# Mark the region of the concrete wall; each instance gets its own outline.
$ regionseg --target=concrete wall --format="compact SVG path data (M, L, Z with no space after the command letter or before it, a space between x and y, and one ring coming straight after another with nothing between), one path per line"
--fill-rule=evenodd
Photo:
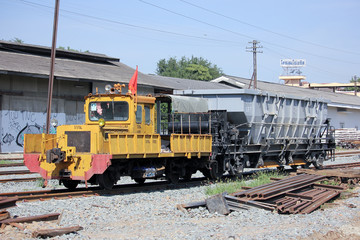
M331 118L331 124L335 129L344 128L354 128L359 129L360 125L360 110L355 109L331 107L329 105L328 110L328 117Z

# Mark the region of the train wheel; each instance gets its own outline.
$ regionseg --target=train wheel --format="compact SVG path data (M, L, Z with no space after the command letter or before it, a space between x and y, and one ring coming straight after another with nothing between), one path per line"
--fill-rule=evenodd
M222 165L221 161L217 161L219 162L215 162L211 163L210 168L210 173L211 179L218 179L222 177L224 172L223 169L223 163Z
M236 177L236 178L240 178L242 177L245 163L245 160L237 157L236 159L231 160L227 162L225 166L228 168L230 168L230 170L228 171L230 175Z
M182 178L186 181L190 181L191 179L192 174L193 174L191 169L187 168L186 167L185 174Z
M291 165L291 167L293 170L297 170L298 166L299 165Z
M311 163L312 162L307 162L303 165L301 165L302 168L307 169L310 167Z
M175 163L174 162L170 162L166 167L166 173L165 171L166 178L169 182L173 184L177 184L179 182L180 176L179 170Z
M180 176L179 173L171 172L167 174L166 173L166 177L169 182L173 184L177 184L179 181Z
M73 190L77 187L80 182L81 181L75 180L73 180L63 179L62 182L65 187L71 190Z
M316 169L323 169L323 166L324 158L322 154L316 159L314 156L313 164Z
M113 175L109 169L107 169L103 174L99 174L98 177L98 181L100 188L108 190L112 189L115 183L115 181Z
M200 170L201 172L204 176L205 177L209 179L211 178L210 170L205 168Z
M144 178L134 178L133 180L137 183L141 185L142 183L143 185L146 179Z

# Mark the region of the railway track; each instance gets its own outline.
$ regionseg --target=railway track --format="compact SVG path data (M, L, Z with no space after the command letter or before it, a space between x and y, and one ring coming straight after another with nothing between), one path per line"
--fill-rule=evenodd
M182 188L198 186L206 184L207 178L195 178L190 181L180 181L180 183L176 185L170 184L166 181L149 182L141 185L137 184L127 184L117 185L111 190L103 190L98 187L78 188L74 190L64 189L49 190L31 191L20 192L0 193L0 197L17 197L19 201L34 201L38 200L61 199L66 199L78 197L98 196L105 195L114 195L130 193L147 191L151 191ZM360 161L355 163L341 164L337 164L324 166L324 169L351 168L356 167L360 167ZM252 171L250 172L245 172L242 176L250 176L258 171ZM18 180L22 180L26 181L31 179L14 179L14 181ZM262 171L270 171L268 170L259 170ZM224 178L228 178L228 176L224 176ZM289 171L295 171L290 169L289 169ZM0 180L1 182L5 180Z
M343 151L335 152L335 157L338 156L349 156L360 155L360 150L354 150L350 151Z
M11 167L16 167L25 166L23 162L18 162L20 163L12 163L4 164L0 164L0 168Z
M171 189L176 189L199 186L205 184L207 184L209 180L204 177L199 178L193 178L189 181L182 180L177 184L175 185L163 180L154 182L145 183L140 185L135 183L131 184L127 184L115 185L112 190L103 190L98 187L78 188L74 189L76 190L62 189L48 190L30 191L18 192L0 193L0 198L5 197L12 198L17 197L19 201L30 201L56 199L69 199L77 197L102 196L100 195L114 195L147 191L153 191ZM244 172L242 176L250 176L259 171L251 171L249 172ZM232 179L235 177L231 177L226 175L222 179ZM261 171L273 171L271 170L265 170L258 170ZM288 171L294 171L293 169ZM2 181L0 179L0 184Z
M324 169L335 169L350 168L360 167L360 162L355 162L353 163L338 164L326 165L322 168Z
M0 183L13 182L35 181L39 178L37 177L30 177L26 178L16 178L0 179ZM360 163L353 163L349 164L336 164L324 166L324 169L345 168L350 167L348 168L355 167L360 167ZM17 175L34 174L27 170L18 170L16 171L0 171L0 176L11 175ZM353 151L343 151L337 152L336 151L335 156L349 156L360 155L360 150L355 150ZM11 167L19 167L24 166L24 162L16 162L12 163L6 163L0 164L0 168ZM23 158L21 157L11 157L7 158L1 158L0 160L8 161L17 160L23 160Z
M20 182L35 181L40 178L38 177L32 177L30 178L12 178L4 179L0 179L0 183L13 182Z
M3 175L20 175L31 174L35 174L33 173L28 170L16 170L14 171L0 171L0 176Z
M205 182L206 178L197 178L190 181L182 181L176 185L170 184L166 181L162 181L145 183L141 185L135 183L133 184L127 184L117 185L111 190L103 190L98 187L78 188L74 190L64 189L48 190L32 191L18 192L0 193L0 197L6 197L10 198L17 197L19 201L34 201L38 200L61 199L67 199L77 197L83 197L109 195L114 195L147 191L154 191L172 189L176 189L192 187L199 186Z

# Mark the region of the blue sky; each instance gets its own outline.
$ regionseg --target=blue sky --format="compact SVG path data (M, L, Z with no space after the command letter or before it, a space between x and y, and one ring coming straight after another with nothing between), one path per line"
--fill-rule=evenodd
M69 46L74 49L85 50L110 56L120 58L120 61L134 68L138 65L142 73L155 73L158 60L171 57L194 56L206 58L223 70L225 74L249 78L252 74L252 54L245 51L250 41L255 39L261 42L263 53L258 54L258 79L271 82L282 82L277 78L284 72L280 65L280 58L306 59L307 65L301 70L310 83L339 82L348 82L355 75L360 76L360 34L359 27L360 0L310 0L294 1L282 0L267 1L263 0L253 1L231 0L116 0L60 0L60 13L57 46ZM51 46L53 18L55 0L0 0L0 39L7 40L18 38L29 44Z

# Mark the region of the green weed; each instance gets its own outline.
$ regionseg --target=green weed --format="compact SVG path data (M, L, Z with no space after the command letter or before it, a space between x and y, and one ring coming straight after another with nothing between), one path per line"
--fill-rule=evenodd
M330 180L324 180L326 181L322 181L319 183L326 185L334 186L338 186L339 185L336 181Z
M44 185L45 180L42 178L37 178L36 182L36 186L39 187L43 187Z
M0 160L0 164L11 164L16 162L17 161L9 160Z
M228 179L223 181L219 181L215 182L215 184L208 186L205 190L205 194L208 195L214 195L226 192L229 194L239 191L241 191L242 186L243 187L254 187L266 184L271 182L270 178L282 178L285 176L283 173L275 172L260 172L253 175L251 179L244 179L233 181Z

